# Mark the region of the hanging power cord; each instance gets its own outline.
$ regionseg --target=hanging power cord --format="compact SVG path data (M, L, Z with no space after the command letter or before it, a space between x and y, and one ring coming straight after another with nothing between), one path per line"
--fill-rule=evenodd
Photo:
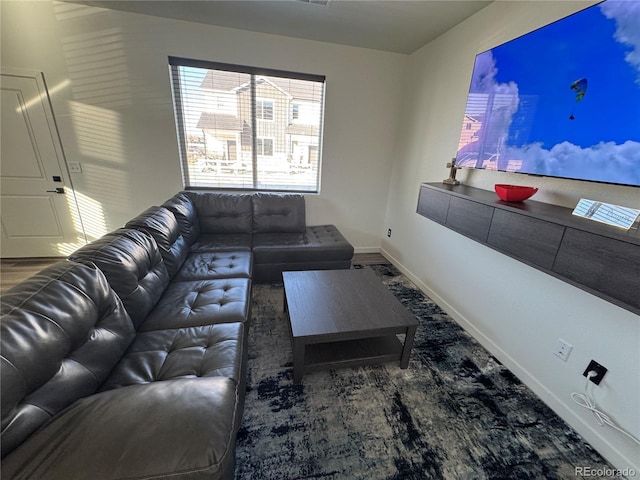
M589 371L587 374L587 378L584 389L584 393L573 392L570 397L579 405L591 411L594 415L598 424L601 425L606 425L615 429L630 438L636 443L640 444L640 440L616 425L605 413L597 409L596 405L589 393L590 381L591 378L597 376L596 371Z

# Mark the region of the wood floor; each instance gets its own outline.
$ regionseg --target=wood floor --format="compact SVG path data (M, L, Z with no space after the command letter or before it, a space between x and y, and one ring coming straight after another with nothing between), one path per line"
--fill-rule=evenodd
M63 258L21 258L19 259L4 259L0 260L0 291L4 291L37 273L46 267L62 259Z
M0 293L8 289L35 274L49 265L62 259L60 258L22 258L18 259L4 259L0 260ZM385 257L378 253L361 253L353 255L353 263L366 265L373 264L384 264L389 263Z

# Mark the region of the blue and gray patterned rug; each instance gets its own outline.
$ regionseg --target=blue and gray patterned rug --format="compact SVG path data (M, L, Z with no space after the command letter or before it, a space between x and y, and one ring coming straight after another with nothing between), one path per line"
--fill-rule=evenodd
M306 374L301 385L292 384L292 354L287 321L283 311L283 286L256 284L253 288L253 321L250 335L248 384L243 424L238 435L236 480L260 480L329 479L333 480L486 479L576 479L575 467L612 468L609 464L525 386L425 295L389 264L360 267L371 268L419 321L419 325L408 369L402 371L396 363Z

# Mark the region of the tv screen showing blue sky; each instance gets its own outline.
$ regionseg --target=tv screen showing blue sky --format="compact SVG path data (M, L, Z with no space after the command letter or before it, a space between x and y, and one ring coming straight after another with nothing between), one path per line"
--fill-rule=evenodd
M457 157L457 165L640 186L640 1L610 0L589 8L478 55L474 67Z

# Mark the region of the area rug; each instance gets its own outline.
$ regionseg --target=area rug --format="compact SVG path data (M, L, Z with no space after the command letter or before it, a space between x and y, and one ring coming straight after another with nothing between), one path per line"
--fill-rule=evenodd
M283 312L283 285L257 285L253 286L252 319L249 344L248 383L243 424L238 434L236 476L237 480L352 479L381 480L420 479L559 479L576 478L576 467L611 468L609 464L511 373L406 278L390 265L358 266L371 268L418 320L419 324L408 370L399 369L398 363L305 374L302 385L293 385L292 353L286 316Z

